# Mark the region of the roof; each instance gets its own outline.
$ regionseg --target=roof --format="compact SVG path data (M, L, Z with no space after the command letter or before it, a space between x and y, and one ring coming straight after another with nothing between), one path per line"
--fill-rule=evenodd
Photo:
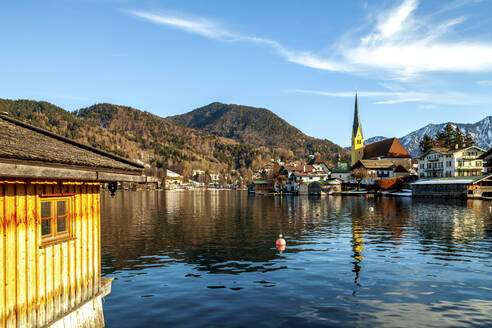
M397 138L390 138L384 140L367 145L364 148L364 154L363 159L374 159L379 157L386 158L411 158L411 156L399 141Z
M352 135L354 138L357 134L357 131L360 127L360 132L362 137L362 129L360 121L358 106L357 92L355 95L354 118Z
M271 180L256 180L252 182L254 183L252 184L272 184L275 182Z
M322 171L319 171L315 172L298 172L294 173L294 176L327 176L328 174L326 172Z
M435 147L432 148L425 153L420 157L423 158L428 155L431 151L437 152L444 155L451 155L459 151L462 151L471 148L475 148L477 149L485 152L485 150L477 146L474 145L472 146L457 148ZM481 158L483 155L483 154L479 157L477 158Z
M321 160L323 159L317 157L313 157L313 159L312 157L308 163L310 165L316 164L320 165L323 164L326 166L327 166L325 161Z
M169 177L181 177L181 175L175 172L168 169L167 170L166 174L168 178Z
M490 149L486 152L478 157L478 159L486 159L492 155L492 148Z
M404 167L405 166L399 165L395 168L394 172L401 173L406 173L410 172Z
M360 160L353 165L351 169L357 168L361 166L362 166L367 169L391 169L395 168L395 167L394 163L390 160L366 160L362 159L364 160Z
M492 177L492 175L480 175L482 176L478 176L456 177L446 177L426 179L421 179L411 184L413 185L418 185L441 184L472 184L482 180L489 177Z
M126 159L90 146L82 144L70 139L55 134L11 118L4 115L0 115L0 162L5 163L9 163L22 165L58 167L71 168L93 171L99 170L121 174L142 175L144 166Z
M285 167L284 165L284 169L290 171L300 171L305 172L303 171L309 172L307 171L311 172L315 171L315 168L311 165L300 165L294 166L290 165L286 165Z

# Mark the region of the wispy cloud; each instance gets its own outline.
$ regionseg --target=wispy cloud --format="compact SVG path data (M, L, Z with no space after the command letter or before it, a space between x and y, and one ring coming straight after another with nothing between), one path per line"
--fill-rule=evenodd
M475 82L479 85L484 86L492 86L492 80L483 80Z
M419 4L418 0L403 0L398 5L375 14L377 18L361 36L360 32L357 37L343 37L332 42L334 49L330 58L310 51L289 49L275 40L236 33L211 20L200 18L181 17L171 14L132 10L124 10L129 14L151 22L182 30L223 42L246 42L269 48L289 62L321 70L360 73L371 71L386 71L394 78L404 81L426 72L483 72L492 70L492 41L474 41L464 40L450 41L449 37L455 27L467 21L467 17L461 16L445 20L438 20L440 13L451 11L467 3L460 0L444 6L435 13L422 16L416 14Z
M445 40L454 27L465 22L467 18L462 16L433 24L427 17L418 17L415 13L418 7L418 0L404 0L400 5L380 14L377 24L369 34L361 38L361 42L354 47L346 47L342 49L344 56L351 64L389 71L403 79L410 78L419 73L435 71L460 72L475 72L492 70L492 42L450 41Z
M418 108L423 109L434 109L438 107L434 105L433 105L419 105Z
M475 105L492 104L492 96L457 92L444 92L440 93L418 92L409 91L405 92L367 91L357 91L358 95L364 98L378 98L373 101L373 104L385 105L401 103L421 103L437 105ZM354 98L354 91L348 91L338 92L314 90L296 89L287 91L293 93L300 93L342 98ZM420 108L428 107L425 108L432 108L431 105L421 105Z
M286 48L280 42L270 39L243 35L229 31L215 22L201 18L187 18L179 17L168 14L160 14L142 11L132 10L123 10L127 13L132 15L154 23L179 29L219 41L226 42L246 42L269 48L288 61L300 65L317 69L333 71L351 71L350 67L340 62L332 61L318 56L308 51L297 51Z

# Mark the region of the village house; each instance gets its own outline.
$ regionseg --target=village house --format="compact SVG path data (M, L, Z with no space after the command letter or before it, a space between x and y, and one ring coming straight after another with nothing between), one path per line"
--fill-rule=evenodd
M0 254L0 327L104 327L101 298L110 292L111 278L101 278L100 184L108 182L112 192L116 191L116 182L148 183L149 179L144 174L142 165L21 122L0 113L0 214L0 249L4 250Z
M219 183L219 174L217 173L210 173L209 175L212 183L217 184Z
M484 174L483 164L483 160L479 158L486 151L476 146L471 146L469 147L457 148L451 149L434 147L421 156L419 160L419 178L442 177L469 176L480 176Z
M396 165L390 160L364 160L359 160L359 161L351 167L351 172L357 169L362 168L367 171L368 178L363 180L361 184L373 184L377 182L377 180L384 179L392 179L394 176L394 172Z
M169 183L175 184L179 184L183 183L183 176L182 176L178 173L175 172L168 169L167 170L166 177L166 181Z
M478 159L483 161L484 171L485 174L490 173L492 173L492 148L480 156L479 155Z
M318 158L313 155L310 156L310 162L309 160L308 165L312 165L316 171L321 171L325 172L329 177L331 173L331 171L328 167L328 166L324 161L319 158Z
M205 171L200 169L193 169L192 172L192 176L195 177L195 178L205 174Z
M308 183L310 182L321 181L326 180L329 176L329 174L323 170L322 166L315 167L317 166L306 164L299 165L293 164L283 166L282 171L286 176L289 180L293 180L297 182L303 181Z
M250 193L263 194L274 193L279 191L279 186L272 180L254 180L250 186L249 185L248 190Z

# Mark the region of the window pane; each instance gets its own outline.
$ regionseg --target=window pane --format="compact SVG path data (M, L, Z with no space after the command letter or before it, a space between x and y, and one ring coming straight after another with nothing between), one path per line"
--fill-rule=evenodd
M57 201L57 216L62 216L66 215L67 210L66 208L67 202L65 201Z
M51 202L41 202L41 218L48 218L52 216L51 211Z
M66 217L64 218L58 218L57 221L57 232L59 233L68 231L67 230L67 226L66 222L67 218Z
M42 220L42 227L41 225L42 231L42 236L51 235L52 231L51 226L52 220Z

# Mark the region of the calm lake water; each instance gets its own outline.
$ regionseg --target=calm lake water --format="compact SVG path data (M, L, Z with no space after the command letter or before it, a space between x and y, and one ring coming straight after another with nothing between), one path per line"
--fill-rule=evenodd
M492 202L396 199L369 199L354 197L252 197L241 191L202 191L198 192L135 192L119 193L113 198L104 193L102 200L102 268L104 276L115 277L111 294L106 297L103 307L107 327L420 327L492 327L492 213L489 208ZM284 252L275 249L275 240L282 231L288 244Z

